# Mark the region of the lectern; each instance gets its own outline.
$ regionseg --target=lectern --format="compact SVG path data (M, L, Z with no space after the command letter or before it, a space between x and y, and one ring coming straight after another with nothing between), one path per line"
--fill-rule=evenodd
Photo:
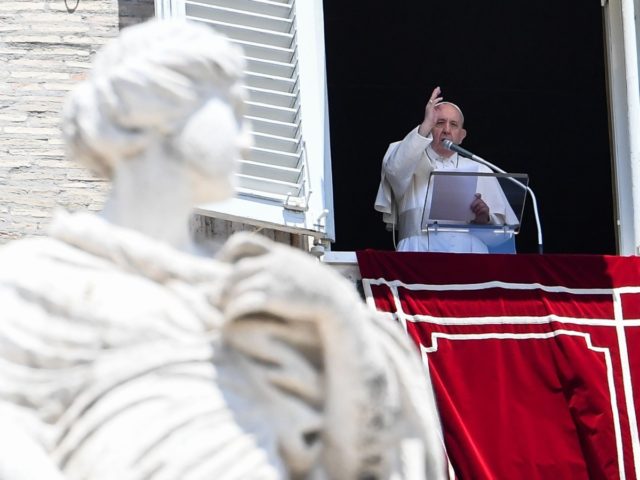
M515 235L519 233L524 209L528 184L528 175L523 174L450 170L437 170L431 173L424 206L421 225L422 231L431 235L436 235L440 232L466 232L477 237L486 244L491 253L515 253ZM474 214L469 207L477 194L490 208L490 224L474 224Z

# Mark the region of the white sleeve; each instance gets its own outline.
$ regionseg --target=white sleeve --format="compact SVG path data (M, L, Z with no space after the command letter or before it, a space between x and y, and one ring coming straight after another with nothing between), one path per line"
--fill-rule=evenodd
M491 218L491 223L500 225L507 224L513 224L518 222L517 216L513 211L500 185L495 177L479 177L478 182L478 192L482 194L482 198L489 207ZM479 171L485 171L484 168ZM491 171L487 168L487 172Z
M402 141L393 143L390 145L384 157L382 167L383 175L390 184L394 194L398 198L404 195L410 184L411 179L419 164L423 153L432 141L432 137L423 137L418 132L418 127L415 127Z

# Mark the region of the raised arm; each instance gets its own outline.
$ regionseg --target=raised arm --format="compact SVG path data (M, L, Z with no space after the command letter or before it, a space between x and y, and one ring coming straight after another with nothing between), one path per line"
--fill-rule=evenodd
M425 112L423 120L419 126L411 131L402 141L391 144L388 149L383 160L383 172L390 184L396 197L402 196L406 191L422 157L424 151L431 142L430 134L436 120L435 106L443 99L440 95L440 87L435 87L425 107Z
M421 136L426 137L430 134L432 129L436 122L436 106L444 99L439 95L441 95L441 91L440 87L436 87L433 91L425 107L425 113L423 121L419 127L418 132Z

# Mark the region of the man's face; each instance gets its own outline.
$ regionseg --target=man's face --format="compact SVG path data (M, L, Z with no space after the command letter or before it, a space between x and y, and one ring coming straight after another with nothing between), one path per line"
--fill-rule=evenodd
M433 141L432 148L439 153L447 156L453 153L446 149L441 143L444 139L448 139L457 144L461 143L466 135L466 131L463 127L463 120L461 114L454 106L447 104L443 104L436 107L436 123L432 130Z

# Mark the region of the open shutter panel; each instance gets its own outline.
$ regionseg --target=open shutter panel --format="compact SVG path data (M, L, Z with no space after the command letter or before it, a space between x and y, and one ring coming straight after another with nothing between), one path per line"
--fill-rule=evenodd
M304 0L299 2L307 11L305 16L296 11L296 0L181 0L186 18L209 25L242 48L246 61L245 81L248 94L246 117L250 122L255 142L248 159L241 161L236 198L219 204L202 205L196 210L201 214L326 238L333 239L333 219L324 215L332 209L332 195L327 136L328 130L324 73L324 44L323 35L318 36L318 29L323 30L320 0ZM317 61L321 62L322 81L312 77L306 86L300 62L300 51L308 52L310 43L314 50L308 62L309 77L318 75ZM326 121L320 122L316 118L302 127L303 113L319 116ZM303 35L300 29L300 19L313 30ZM300 48L300 40L307 43L305 48ZM305 110L306 97L311 105ZM318 106L318 98L325 104Z

